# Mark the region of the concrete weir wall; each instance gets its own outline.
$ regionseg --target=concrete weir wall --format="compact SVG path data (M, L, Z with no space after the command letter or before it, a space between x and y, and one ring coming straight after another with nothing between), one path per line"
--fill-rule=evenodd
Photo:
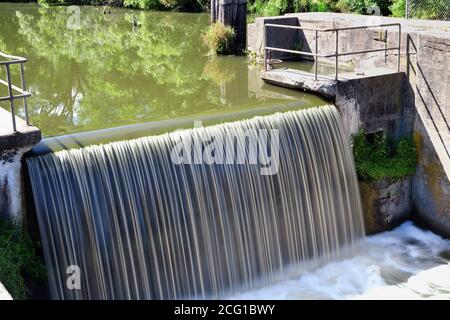
M11 113L0 107L0 219L10 219L16 221L20 221L22 217L22 173L21 169L22 165L21 161L23 154L41 139L41 133L38 128L31 126L27 126L24 120L16 117L17 128L18 132L14 133L12 129Z
M450 22L442 23L442 29L427 33L423 31L410 34L406 43L410 54L407 63L407 72L411 89L411 94L414 98L417 116L414 125L414 138L419 151L419 164L417 172L413 179L413 214L416 219L433 229L450 238L450 103Z
M258 19L248 27L248 49L262 55L264 34L263 27L266 23L295 25L304 27L327 28L397 23L401 24L401 38L400 71L338 82L333 85L331 98L340 111L349 134L363 128L370 132L382 130L392 137L409 136L414 138L418 152L418 164L416 174L396 184L379 183L377 196L368 192L363 200L366 211L372 211L372 217L368 217L368 229L372 232L384 230L400 222L409 216L450 239L450 22L421 20L328 13L302 13ZM397 46L399 38L398 27L344 31L339 31L339 53ZM281 48L315 52L315 31L301 31L269 28L266 36L268 45ZM340 62L367 73L378 68L386 68L397 71L398 51L393 50L387 53L381 52L339 57ZM318 34L318 53L327 54L335 52L335 32ZM272 54L273 58L290 59L293 54ZM324 94L322 86L310 86L311 91ZM334 58L326 58L321 63L334 63ZM330 99L330 87L325 93Z

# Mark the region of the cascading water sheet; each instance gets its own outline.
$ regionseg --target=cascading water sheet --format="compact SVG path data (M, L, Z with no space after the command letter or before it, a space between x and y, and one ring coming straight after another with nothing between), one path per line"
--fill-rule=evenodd
M350 147L338 111L332 105L317 108L283 113L207 127L196 128L167 134L59 152L27 159L52 295L60 299L151 299L214 298L272 280L283 271L309 261L335 255L340 249L356 242L365 235L356 174Z

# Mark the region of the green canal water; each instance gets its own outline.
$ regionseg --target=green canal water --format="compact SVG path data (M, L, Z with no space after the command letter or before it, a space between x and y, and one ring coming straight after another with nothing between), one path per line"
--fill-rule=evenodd
M264 84L259 77L261 65L251 65L245 56L215 57L208 55L208 50L202 45L201 34L209 22L209 14L136 11L115 8L105 15L101 8L81 7L79 12L66 7L52 7L48 9L31 4L0 3L0 51L29 58L26 68L27 85L32 94L29 103L31 123L42 129L43 135L47 137L156 121L192 118L199 116L229 114L234 112L266 110L268 106L278 106L286 108L310 107L325 104L323 100L313 95ZM18 70L14 70L14 77L18 84ZM0 88L0 94L5 94L5 88ZM4 102L1 107L9 108ZM19 108L18 112L23 115L23 110Z

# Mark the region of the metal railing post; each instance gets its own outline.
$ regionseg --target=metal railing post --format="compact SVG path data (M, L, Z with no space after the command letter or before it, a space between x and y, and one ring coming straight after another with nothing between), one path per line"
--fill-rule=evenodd
M8 96L0 96L0 101L10 101L10 106L12 121L13 132L17 133L16 114L15 109L16 105L15 103L15 99L24 99L23 103L25 116L25 121L27 125L31 125L29 123L28 107L27 98L30 97L30 93L26 91L26 84L23 63L27 62L27 59L20 57L16 56L8 55L4 53L0 52L0 67L5 65L6 75L6 81L0 78L0 84L6 86L8 90ZM20 70L21 84L22 88L13 84L12 82L13 80L11 74L11 65L15 64L19 64ZM16 95L14 91L19 92Z
M335 80L338 80L338 76L339 68L338 64L339 58L338 60L339 54L339 30L336 30L335 48Z
M410 56L410 42L409 35L407 35L406 42L406 59L407 57L406 64L406 74L408 80L410 77L410 63L411 65Z
M10 103L10 107L12 116L12 121L13 131L16 132L17 132L16 128L15 113L14 99L13 95L12 86L12 82L10 70L10 65L8 64L5 65L6 70L6 74L7 80L6 78L7 83L9 99Z
M264 71L267 71L267 55L266 44L267 40L266 35L266 29L267 27L264 23L263 34L263 50L264 67Z
M315 52L314 59L315 63L314 72L314 77L317 82L318 78L318 31L316 28L315 33Z
M401 26L399 23L398 28L399 28L398 37L398 59L397 63L398 65L397 68L399 73L400 71L401 55Z
M26 85L24 73L24 68L23 63L20 63L20 74L22 87L22 91L26 92ZM29 121L28 108L27 98L25 96L23 99L23 103L25 115L25 121L28 126L30 125Z
M410 15L410 0L406 0L405 7L405 18L408 19L409 19Z

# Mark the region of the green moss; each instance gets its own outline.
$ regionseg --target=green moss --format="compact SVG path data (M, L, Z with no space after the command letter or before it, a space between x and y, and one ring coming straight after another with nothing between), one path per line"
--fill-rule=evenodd
M362 129L357 134L353 135L353 150L356 168L359 179L363 181L375 181L384 178L399 179L404 176L413 174L416 169L417 156L415 145L411 139L405 137L395 141L388 141L382 132L372 134L369 138Z
M20 229L20 227L12 223L0 221L0 280L14 299L25 299L28 294L25 279L36 280L42 280L45 276L45 269L41 260L36 253L37 243L33 242L29 236Z

